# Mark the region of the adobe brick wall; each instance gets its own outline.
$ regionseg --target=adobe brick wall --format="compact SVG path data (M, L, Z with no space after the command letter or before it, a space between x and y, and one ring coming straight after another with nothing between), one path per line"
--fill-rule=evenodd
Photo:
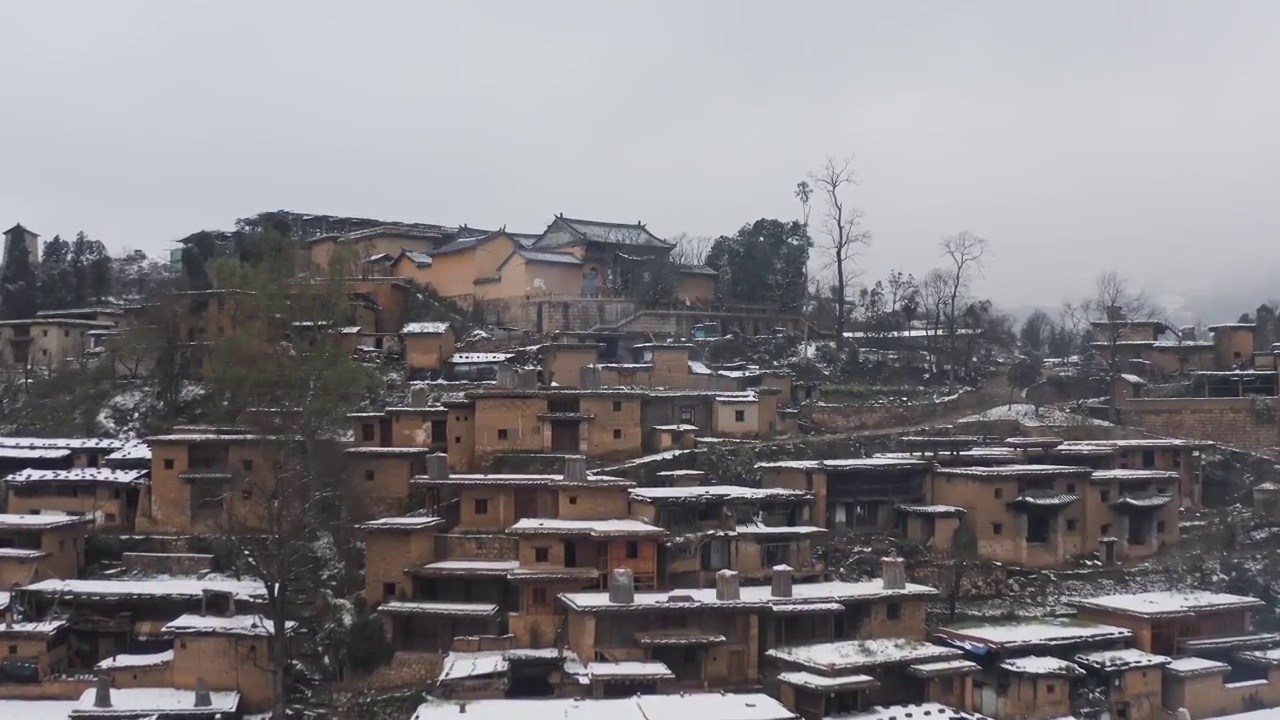
M1141 399L1123 401L1120 406L1122 424L1139 428L1160 436L1208 441L1250 450L1260 450L1277 445L1278 430L1275 415L1280 410L1276 398L1199 398L1195 399Z
M74 677L58 677L48 678L38 684L14 683L0 683L0 699L47 700L77 700L85 691L95 687L95 681L92 677L76 676Z
M124 552L121 557L123 566L127 571L153 575L195 575L201 572L211 570L214 556L206 554L178 553L152 553Z
M845 432L911 426L928 422L950 412L971 408L980 396L975 393L965 393L955 398L940 402L916 403L893 405L852 404L848 405L820 404L802 406L800 413L821 430L828 432Z

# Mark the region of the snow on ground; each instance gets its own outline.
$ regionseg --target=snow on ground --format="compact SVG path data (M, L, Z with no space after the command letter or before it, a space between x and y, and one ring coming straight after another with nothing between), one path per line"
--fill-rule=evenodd
M1110 423L1085 416L1068 413L1055 406L1047 406L1037 407L1028 403L1014 403L995 407L981 413L960 418L956 423L1010 420L1029 426L1109 425Z

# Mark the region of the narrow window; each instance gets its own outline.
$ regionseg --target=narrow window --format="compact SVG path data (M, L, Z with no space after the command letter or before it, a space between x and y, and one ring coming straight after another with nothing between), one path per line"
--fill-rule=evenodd
M508 429L499 429L497 432L497 436L499 440L508 440Z
M488 514L489 506L488 499L476 499L474 502L474 514L479 515L484 515Z
M629 559L637 559L639 556L639 546L637 541L627 541L626 548L626 557Z
M534 552L535 562L542 563L549 562L549 548L545 547L537 547Z
M174 460L170 458L166 458L163 462L163 466L165 470L170 470L174 469Z
M614 412L622 412L622 402L618 400L612 401L612 408Z
M1003 499L1003 488L994 488L994 499Z
M253 459L246 459L242 461L242 466L243 470L247 472L252 471L253 467Z
M613 439L622 439L623 434L621 429L613 429L612 434Z
M892 621L898 621L901 617L901 603L890 603L886 605L886 619Z
M992 531L993 535L1002 535L1003 526L1001 523L992 523Z
M373 481L375 478L375 474L374 470L370 469L366 469L364 472L364 479L367 481Z
M745 422L745 410L735 410L735 422Z

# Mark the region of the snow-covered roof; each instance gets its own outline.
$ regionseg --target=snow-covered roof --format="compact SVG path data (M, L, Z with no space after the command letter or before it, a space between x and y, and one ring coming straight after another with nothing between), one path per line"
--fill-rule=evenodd
M44 530L77 525L89 525L93 523L93 518L86 516L55 515L51 514L0 514L0 531Z
M1173 499L1173 494L1153 494L1142 496L1122 496L1110 503L1112 507L1119 508L1148 509L1162 507L1170 503Z
M757 463L756 467L762 469L831 470L895 470L904 469L921 470L929 468L932 464L923 460L889 457L868 457L862 458L827 460L799 460L773 461Z
M0 447L0 458L4 459L19 460L52 459L60 459L69 457L73 452L68 449L55 449Z
M1274 666L1280 664L1280 647L1274 647L1272 648L1240 651L1237 656L1243 660L1257 664Z
M949 675L966 674L981 671L981 666L969 660L963 659L948 660L920 663L914 664L908 668L908 672L915 676L924 678L937 677Z
M993 720L987 716L959 710L939 703L921 703L884 706L876 706L864 712L831 716L827 720Z
M741 586L739 600L718 600L714 588L636 592L633 603L613 603L606 592L576 592L560 594L560 598L570 607L577 610L595 612L624 610L687 609L719 607L744 607L748 608L837 602L841 603L862 602L888 598L931 598L938 594L938 590L926 586L908 583L901 589L886 589L882 579L858 582L834 581L794 584L791 597L775 597L770 586Z
M691 693L693 694L640 695L624 698L591 699L567 698L525 699L497 699L460 702L431 701L420 705L412 716L412 720L554 720L598 720L603 717L612 720L647 720L696 718L700 720L795 720L797 715L769 696L759 693L728 694L714 693Z
M510 572L519 568L521 563L517 560L446 560L431 563L416 569L414 574L425 575L453 575L457 576L476 575L497 575L504 576Z
M829 531L825 528L815 526L799 525L777 526L768 526L760 522L739 523L732 532L741 535L779 536L788 535L809 535L824 534Z
M96 670L111 670L127 668L139 668L160 666L173 661L175 651L169 650L163 652L148 654L120 654L101 661L94 666Z
M194 614L185 614L165 625L162 629L162 634L185 635L215 635L258 636L263 637L272 635L275 631L274 620L260 615L217 616ZM291 632L296 626L296 622L286 621L285 626L286 633Z
M1219 661L1195 657L1177 658L1165 666L1165 670L1172 674L1185 677L1220 673L1224 673L1230 670L1230 665Z
M448 358L447 362L454 365L463 364L493 364L505 362L514 357L514 353L492 352L456 352Z
M1172 659L1166 656L1148 653L1136 648L1126 648L1126 649L1102 651L1078 654L1073 658L1076 663L1104 671L1122 671L1131 669L1157 667L1169 664Z
M877 687L881 684L871 676L859 674L836 676L821 675L805 671L780 672L777 677L780 682L818 692L827 693L843 691L872 689Z
M530 261L574 265L582 265L582 260L572 254L556 252L532 250L521 247L514 250L516 254Z
M152 455L150 446L144 442L138 441L132 441L120 449L105 456L104 460L109 463L114 461L149 460Z
M1072 618L1046 618L1040 619L1013 620L938 628L938 632L942 639L962 648L987 648L1008 649L1057 646L1085 642L1128 639L1132 637L1132 631L1126 628L1083 621Z
M392 447L374 446L359 446L344 449L344 454L355 456L388 457L408 457L429 455L437 452L430 448L405 446Z
M741 501L804 500L812 497L809 493L799 490L778 488L774 489L729 485L708 485L704 486L638 488L631 491L631 498L647 502L702 502L732 500ZM668 471L665 475L673 475L680 472L702 475L702 471Z
M894 509L904 513L921 515L938 516L956 516L964 514L968 511L963 507L943 504L934 504L930 505L918 504L897 504Z
M557 216L556 222L568 227L583 240L607 244L645 246L664 248L672 247L674 243L658 238L642 223L627 224L579 219ZM542 244L540 239L538 245Z
M1188 616L1200 612L1220 610L1249 609L1264 606L1263 601L1251 597L1195 590L1178 590L1104 596L1092 598L1074 598L1067 601L1069 605L1079 608L1086 608L1142 617L1165 617Z
M23 587L25 592L57 597L108 600L146 598L169 598L191 600L202 600L206 591L230 593L235 599L243 601L261 601L266 599L266 588L261 582L224 579L203 579L159 577L150 579L72 580L45 580Z
M401 330L401 334L410 335L418 334L425 335L442 335L450 331L451 327L448 322L411 322L405 324Z
M694 360L688 361L690 373L697 375L712 375L713 371L702 362Z
M963 653L959 650L922 641L900 638L879 638L864 640L851 640L782 647L769 650L767 656L777 661L827 674L890 664L914 664L925 661L960 659Z
M654 473L655 477L701 477L707 475L706 471L690 469L675 469ZM725 486L728 487L736 487L734 486Z
M0 699L0 717L24 720L67 720L71 713L79 704L79 700L30 700Z
M509 533L518 535L527 534L578 535L635 537L633 536L653 536L667 534L664 529L639 520L625 519L581 520L533 518L524 518L507 529Z
M1150 481L1161 480L1176 480L1181 476L1175 471L1171 471L1148 469L1120 468L1122 469L1095 470L1091 478L1096 481L1105 481L1118 480L1122 481L1137 480L1146 480Z
M1205 720L1280 720L1280 708L1273 708L1261 710L1251 711L1237 714L1217 716ZM0 700L0 705L4 702Z
M431 516L399 516L397 517L386 517L359 524L357 528L369 531L405 531L425 529L437 526L445 523L442 518Z
M0 437L0 447L7 448L42 449L87 450L98 450L115 451L125 446L130 441L114 438L47 438L25 437Z
M504 674L510 670L510 664L503 651L481 651L479 652L450 652L445 656L437 682L441 683Z
M1109 425L1109 423L1082 415L1071 414L1052 406L1038 407L1029 403L1015 403L1010 405L1001 405L978 414L967 416L955 422L959 423L993 421L1016 421L1023 425L1030 426L1103 425Z
M1027 656L1007 660L1001 663L1000 668L1009 672L1030 675L1047 675L1077 677L1085 674L1083 669L1069 661L1049 656Z
M0 637L19 636L50 636L65 628L69 624L64 620L47 620L36 622L14 622L0 625Z
M1074 466L1035 464L1015 464L984 467L954 467L940 468L936 471L940 474L967 477L1011 477L1034 476L1089 476L1094 471L1089 468Z
M674 674L666 664L656 661L619 661L617 662L591 662L586 667L586 671L591 680L636 680L669 679L674 678Z
M11 599L11 593L6 590L4 591L0 591L0 611L7 609Z
M97 688L91 688L84 691L70 717L73 719L81 715L102 716L142 717L151 714L166 716L200 714L211 716L221 712L230 717L239 711L240 693L233 691L209 691L211 705L200 707L195 706L196 696L195 690L183 690L172 688L110 688L111 706L106 708L96 707L94 703Z
M0 558L31 559L46 557L50 554L45 551L37 549L28 549L9 547L4 547L0 549Z
M79 467L66 469L25 469L11 474L5 478L5 483L11 485L25 485L57 482L80 483L98 483L128 485L145 484L150 470L140 469L118 469L106 467Z
M669 425L657 425L653 426L653 429L662 431L679 432L685 432L696 431L699 429L696 425L686 424L671 424Z
M497 605L483 602L443 602L394 600L384 603L377 608L379 612L389 614L423 615L455 617L490 617L496 615L499 609Z
M411 477L411 484L434 485L470 485L474 486L493 485L545 485L549 484L565 486L603 487L609 486L632 487L636 484L634 480L608 475L588 474L586 481L568 481L560 474L491 473L487 474L454 474L441 478L433 478L424 475Z

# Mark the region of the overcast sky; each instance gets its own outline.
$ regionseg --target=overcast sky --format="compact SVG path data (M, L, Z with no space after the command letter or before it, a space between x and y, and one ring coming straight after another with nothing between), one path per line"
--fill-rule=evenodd
M724 235L756 217L798 217L792 187L828 155L854 155L863 183L854 197L876 239L863 259L871 278L896 267L921 275L935 262L938 237L965 229L991 239L993 248L982 289L1007 306L1057 303L1085 291L1098 271L1116 267L1156 293L1196 295L1244 270L1260 284L1274 275L1280 231L1280 2L812 2L246 2L0 2L0 223L20 221L47 237L84 230L113 249L162 250L195 229L230 227L235 218L275 208L538 232L555 213L613 221L645 221L656 234Z

